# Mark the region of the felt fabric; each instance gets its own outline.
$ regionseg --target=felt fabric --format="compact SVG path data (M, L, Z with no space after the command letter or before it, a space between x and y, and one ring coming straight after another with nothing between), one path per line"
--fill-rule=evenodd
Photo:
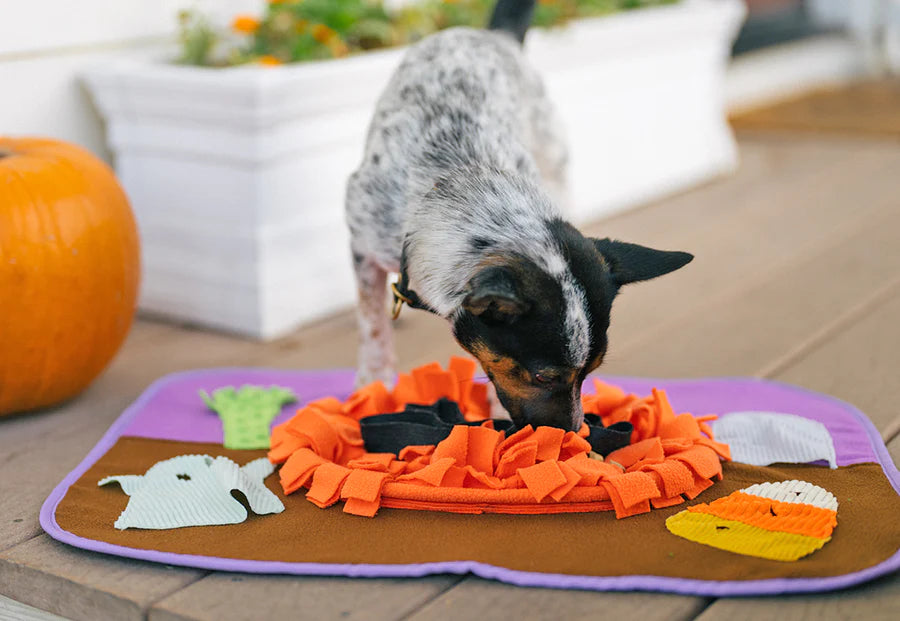
M754 465L768 465L776 463L810 463L822 460L828 463L832 468L837 467L834 443L828 431L822 423L791 414L764 412L735 412L725 414L711 424L716 437L720 441L729 445L733 460Z
M832 531L837 524L838 503L831 493L806 481L790 480L753 485L707 504L694 505L666 520L666 526L670 532L686 539L740 554L781 561L795 561L818 550L831 540Z
M783 531L775 531L755 526L745 522L730 520L706 513L693 513L688 511L669 518L667 525L670 532L691 541L708 545L726 551L778 561L796 561L822 548L831 538L819 538Z
M391 453L397 455L408 446L435 445L447 438L455 425L475 426L484 424L484 421L466 421L455 402L442 398L430 405L407 404L402 412L373 415L360 419L360 430L366 453ZM585 417L585 424L589 427L586 438L596 456L603 456L629 444L633 426L627 422L619 422L609 427L604 426L599 416L590 414ZM491 419L491 427L508 435L516 430L511 420Z
M675 413L662 389L642 398L595 380L596 393L583 398L584 409L609 427L631 425L631 445L611 452L604 461L591 459L590 428L585 423L578 433L552 428L527 426L507 436L487 418L488 406L484 393L473 395L474 361L454 358L446 371L434 363L400 376L393 392L378 381L353 393L345 402L326 397L306 405L291 419L273 428L269 460L282 465L279 476L286 495L305 487L314 494L308 499L318 506L330 506L330 501L345 500L344 512L372 517L380 506L471 513L493 512L546 513L614 510L618 519L691 499L722 477L720 458L729 459L728 446L713 440L708 422L714 418ZM360 421L375 414L398 411L411 403L431 403L442 398L457 400L464 418L481 426L456 425L438 444L412 445L397 454L365 452ZM329 463L351 470L346 477L329 476L329 485L315 483L317 470ZM382 473L363 489L354 484L363 475L353 475L356 470Z
M267 459L255 459L242 467L226 457L212 457L208 455L179 455L154 464L142 475L114 475L103 478L96 484L103 486L118 483L124 493L130 497L127 505L115 521L115 528L169 529L182 527L233 524L245 521L248 514L247 507L232 494L240 491L251 511L258 515L278 513L284 510L282 502L261 482L275 470Z
M211 397L206 391L200 390L199 394L208 407L219 415L223 426L223 446L235 449L264 449L270 446L270 424L279 413L284 405L296 401L297 397L291 390L275 386L267 388L246 385L237 390L230 386L220 388L213 391Z
M114 487L97 487L99 479L125 471L144 471L156 462L185 453L219 454L241 461L265 455L264 451L229 451L221 446L123 437L73 484L54 512L61 528L87 540L118 545L121 554L139 555L144 551L176 553L165 562L200 566L204 557L222 568L230 558L269 563L240 570L285 573L334 573L342 575L379 575L366 570L366 564L378 565L380 574L391 575L386 566L398 566L396 575L422 575L425 566L446 571L439 563L471 561L509 570L568 576L574 580L557 586L579 585L578 576L658 576L685 579L746 582L789 577L795 589L803 578L824 578L863 570L889 558L900 546L900 499L878 464L861 464L831 469L808 465L750 466L728 462L723 464L724 479L700 495L696 501L711 503L721 496L765 482L798 479L826 488L842 501L834 539L819 551L793 564L745 556L675 537L666 529L665 521L682 507L667 508L619 521L609 512L539 515L466 515L381 508L377 519L363 520L333 507L322 511L299 495L285 495L275 477L269 477L264 483L287 507L282 513L264 516L251 515L241 524L160 531L130 529L122 532L110 526L126 505L127 497ZM425 564L414 574L400 566L408 563Z
M760 497L790 503L802 503L837 511L838 504L833 494L819 487L805 481L792 480L778 483L762 483L747 488L746 492Z

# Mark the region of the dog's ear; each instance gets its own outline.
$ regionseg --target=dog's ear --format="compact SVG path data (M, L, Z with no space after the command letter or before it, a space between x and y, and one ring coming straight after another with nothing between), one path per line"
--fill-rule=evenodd
M595 246L607 262L616 286L620 286L634 282L651 279L679 269L688 263L694 258L692 254L678 251L662 251L635 244L603 238L593 240Z
M513 322L530 308L530 303L522 297L514 276L509 269L501 266L490 266L481 270L469 281L463 304L464 309L486 321L509 323Z

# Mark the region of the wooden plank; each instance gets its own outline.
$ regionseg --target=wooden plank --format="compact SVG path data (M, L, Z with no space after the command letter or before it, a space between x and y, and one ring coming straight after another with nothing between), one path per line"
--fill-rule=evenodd
M408 621L420 621L454 619L477 619L481 621L520 619L578 619L611 618L638 619L645 621L693 619L709 603L706 599L655 593L610 593L518 587L475 578L468 578L459 585L438 597L408 617Z
M815 247L845 235L847 227L858 226L890 200L897 190L890 171L900 168L900 152L894 144L881 143L793 141L755 139L741 144L741 153L754 155L736 177L584 229L589 234L619 238L661 248L691 251L697 258L683 270L659 279L626 287L615 301L610 335L612 351L647 335L648 329L690 316L713 297L724 295L765 279L786 263L811 253Z
M870 621L895 621L898 616L898 604L900 600L900 574L895 574L853 589L822 594L753 598L719 599L695 619L699 621L756 621L760 619L777 619L781 621L839 621L851 619Z
M680 317L648 331L646 335L615 350L604 371L623 374L689 376L755 374L855 305L857 301L876 294L884 284L900 277L900 250L896 243L896 231L900 225L900 210L884 204L881 213L870 215L864 226L839 242L821 247L808 256L782 265L764 280L710 299L705 307L693 310L689 317ZM655 300L657 308L665 307L666 300Z
M64 617L58 616L21 603L0 595L0 621L67 621Z
M76 620L93 621L100 619L109 619L142 621L150 604L198 579L205 573L201 571L140 562L92 553L61 544L43 535L0 554L0 582L3 586L4 594L22 603Z
M887 429L898 417L897 403L900 403L900 384L897 380L897 371L900 365L900 289L890 300L872 310L855 324L832 335L829 340L780 373L774 378L835 396L856 406L870 418L881 431Z
M434 576L411 580L385 579L360 579L250 575L244 574L214 574L208 578L182 590L157 603L149 613L149 621L166 621L209 620L255 621L259 619L339 619L373 621L404 618L409 612L437 596L459 580L458 576Z
M830 132L848 135L866 135L877 138L900 138L900 85L894 79L876 78L835 86L824 87L799 96L731 116L729 120L733 128L766 131L815 132L819 134Z

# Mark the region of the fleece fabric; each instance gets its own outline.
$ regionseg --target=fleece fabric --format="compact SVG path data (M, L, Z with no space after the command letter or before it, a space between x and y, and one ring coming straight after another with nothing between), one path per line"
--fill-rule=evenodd
M508 436L487 419L488 405L483 391L474 394L474 361L454 357L445 371L436 362L400 376L393 391L377 381L355 392L344 402L329 397L306 404L293 418L273 428L269 460L281 465L279 476L285 495L307 488L306 499L323 509L344 500L344 512L373 518L381 507L472 513L552 513L614 510L619 519L682 503L693 498L722 477L721 459L729 459L728 446L714 440L708 422L716 416L696 417L686 413L676 414L662 389L642 398L595 380L596 394L583 396L584 412L598 416L606 428L624 422L632 425L631 444L595 460L586 423L577 433L549 427L525 427ZM407 446L397 454L366 452L359 420L373 415L401 410L411 403L431 403L443 397L456 402L466 421L483 423L476 426L457 425L437 444Z

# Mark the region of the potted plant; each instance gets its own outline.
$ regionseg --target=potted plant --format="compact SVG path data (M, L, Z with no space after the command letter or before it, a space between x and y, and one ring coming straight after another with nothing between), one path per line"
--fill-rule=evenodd
M87 84L108 127L107 135L119 178L129 194L142 231L144 276L140 306L152 312L262 338L276 337L298 325L352 305L355 297L343 212L344 183L361 158L366 129L376 100L403 53L403 46L351 54L351 44L363 48L398 42L401 36L372 17L345 36L337 27L305 23L305 43L286 47L279 40L266 44L267 30L291 2L270 3L266 19L234 24L252 33L242 45L219 57L196 29L205 63L239 63L226 68L122 60L89 72ZM730 46L745 13L741 0L683 0L634 10L572 20L562 28L530 30L526 47L558 106L570 136L573 221L583 221L640 203L734 169L737 151L725 118L723 79ZM445 25L464 23L491 0L468 0L469 8L445 5ZM642 4L634 0L580 0L598 10ZM578 2L542 3L537 17L550 18ZM406 13L408 37L435 15ZM317 61L291 63L305 44ZM386 11L361 0L343 0L337 5L362 4L375 11ZM199 43L185 39L183 58ZM314 7L326 0L306 0L297 6Z

